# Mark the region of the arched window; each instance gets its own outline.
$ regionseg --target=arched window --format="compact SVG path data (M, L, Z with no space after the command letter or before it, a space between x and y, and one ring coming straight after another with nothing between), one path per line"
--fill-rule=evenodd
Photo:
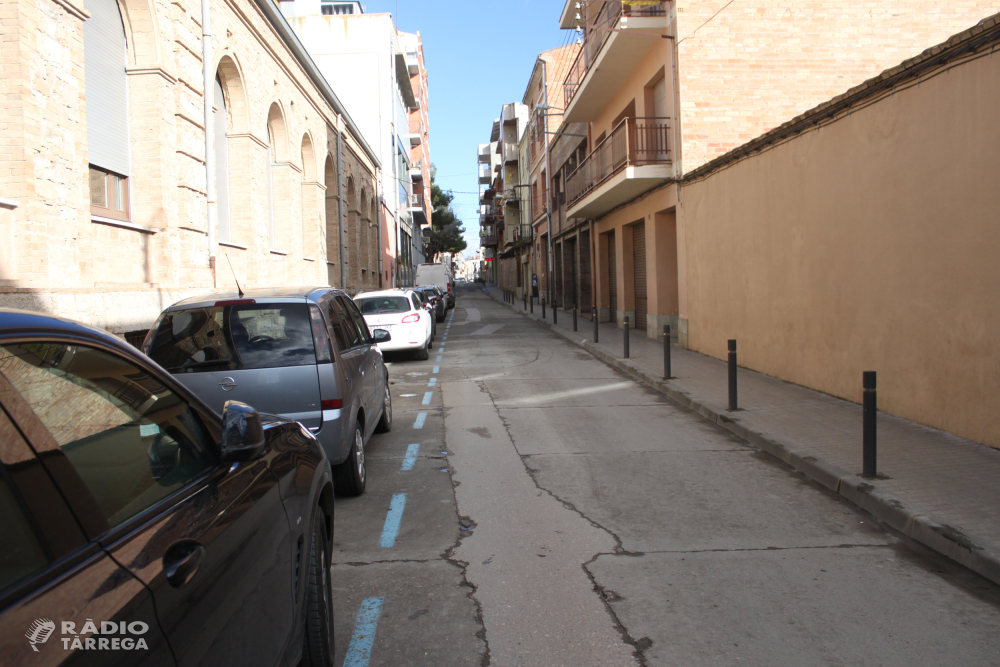
M329 154L326 159L324 171L324 183L326 187L325 196L325 207L326 253L328 272L328 284L333 287L339 283L340 240L339 235L339 211L338 206L336 172L332 158Z
M302 179L301 194L302 252L304 257L315 258L319 255L320 250L318 238L320 229L321 215L321 209L317 200L319 191L316 175L315 157L312 142L309 134L303 134L301 145Z
M130 219L129 204L128 178L130 170L129 127L126 63L127 56L124 25L116 0L88 0L87 9L92 15L83 25L88 152L90 175L91 213L98 216L121 220Z
M227 135L228 123L225 97L220 78L216 76L214 86L214 109L213 116L215 151L218 238L220 242L227 243L231 241L228 150L228 139Z
M274 158L275 154L273 133L269 124L267 130L268 137L267 156L267 185L268 207L268 228L270 249L273 250L275 246L274 209Z

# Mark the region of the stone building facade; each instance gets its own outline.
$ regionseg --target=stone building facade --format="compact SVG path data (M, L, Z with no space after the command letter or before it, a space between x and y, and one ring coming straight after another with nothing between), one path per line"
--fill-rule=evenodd
M15 0L2 9L3 107L0 111L0 185L4 199L0 219L0 305L46 311L100 326L120 334L147 329L164 306L187 296L241 285L335 285L353 291L365 288L363 272L377 281L377 244L347 243L377 222L379 161L272 3L266 0L211 1L214 146L213 182L218 201L208 209L201 4L192 0L158 3L147 0ZM103 156L118 142L123 147L118 158ZM122 52L107 35L124 38ZM118 84L125 95L108 94ZM218 227L210 236L209 219Z

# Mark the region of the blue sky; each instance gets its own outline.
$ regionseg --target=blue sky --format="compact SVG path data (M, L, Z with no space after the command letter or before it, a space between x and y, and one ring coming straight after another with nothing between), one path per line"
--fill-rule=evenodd
M363 0L366 13L393 12L399 30L421 33L429 79L429 112L431 160L437 167L437 182L443 189L455 192L453 207L466 228L467 252L478 249L478 206L477 145L488 141L493 119L498 116L503 104L521 100L537 55L543 51L563 45L575 35L559 29L558 22L564 4L563 0L499 0L487 3L480 0L455 1L443 0Z

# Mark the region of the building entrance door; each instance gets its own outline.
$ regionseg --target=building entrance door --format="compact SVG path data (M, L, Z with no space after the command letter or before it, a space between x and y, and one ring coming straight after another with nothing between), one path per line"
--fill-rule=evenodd
M646 330L647 326L648 301L647 292L645 222L641 222L633 226L633 256L634 278L635 322L632 327L639 330Z
M618 302L617 285L616 256L616 243L615 234L613 231L608 233L608 249L609 253L608 270L609 299L610 313L610 321L617 323Z

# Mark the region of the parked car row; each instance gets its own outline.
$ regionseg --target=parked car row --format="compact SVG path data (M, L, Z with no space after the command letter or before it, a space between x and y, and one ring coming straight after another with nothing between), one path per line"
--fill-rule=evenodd
M151 328L139 352L104 331L51 316L0 308L0 660L5 664L56 664L79 659L81 651L110 649L95 662L121 664L273 664L333 665L333 613L330 575L335 495L360 495L367 486L365 451L372 434L392 429L390 382L382 351L413 349L424 360L447 307L447 295L433 287L364 293L354 298L334 288L264 288L186 299L166 308Z

